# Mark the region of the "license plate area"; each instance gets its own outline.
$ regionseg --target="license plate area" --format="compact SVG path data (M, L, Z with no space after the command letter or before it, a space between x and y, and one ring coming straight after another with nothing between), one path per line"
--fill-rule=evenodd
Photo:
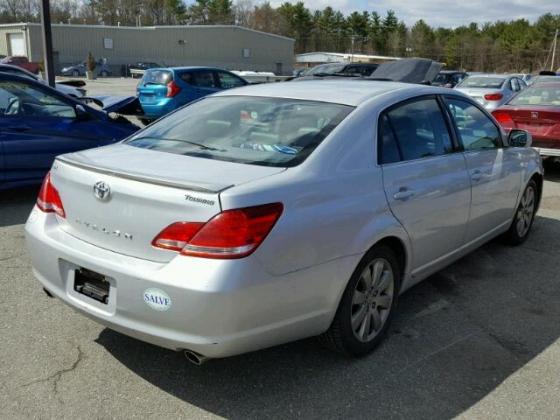
M84 268L75 269L74 282L74 290L78 293L84 295L105 305L109 303L110 284L104 275L95 272Z

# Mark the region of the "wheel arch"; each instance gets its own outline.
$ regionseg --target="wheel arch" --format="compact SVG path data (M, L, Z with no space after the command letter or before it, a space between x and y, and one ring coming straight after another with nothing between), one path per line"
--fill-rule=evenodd
M537 187L537 202L535 212L539 209L541 201L543 189L544 182L544 178L542 174L537 172L531 176L530 180L534 181L536 183Z

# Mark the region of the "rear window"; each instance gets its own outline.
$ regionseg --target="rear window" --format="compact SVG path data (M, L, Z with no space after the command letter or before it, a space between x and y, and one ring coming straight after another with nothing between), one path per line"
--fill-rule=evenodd
M461 82L457 87L466 88L481 88L500 89L503 85L506 79L498 77L481 77L471 76Z
M522 91L509 102L509 104L518 106L523 105L555 106L560 106L560 84L555 85L540 85L534 86Z
M166 85L172 80L173 76L171 71L165 70L161 70L148 70L144 73L143 80L142 80L144 84L155 84Z
M353 107L337 104L279 98L233 96L205 98L169 115L125 142L132 146L172 153L218 160L276 167L291 167L303 162L335 127L352 111Z

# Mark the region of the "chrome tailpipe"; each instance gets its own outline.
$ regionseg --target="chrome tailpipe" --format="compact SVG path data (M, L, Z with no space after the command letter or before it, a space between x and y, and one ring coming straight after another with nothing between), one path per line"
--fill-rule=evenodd
M204 363L209 360L209 358L199 354L190 350L184 350L184 354L187 360L192 363L198 366L202 365Z

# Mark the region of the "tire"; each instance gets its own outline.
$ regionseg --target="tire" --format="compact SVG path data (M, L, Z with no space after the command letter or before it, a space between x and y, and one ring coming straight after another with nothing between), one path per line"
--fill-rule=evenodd
M504 235L504 239L507 244L514 246L522 244L528 237L533 224L537 206L538 196L539 193L536 184L534 180L530 180L524 191L518 207L516 211L511 225L508 231Z
M139 118L140 122L144 125L146 126L150 124L153 121L148 119L143 118Z
M383 339L390 325L397 303L401 277L399 264L394 252L389 247L381 245L372 248L362 259L351 277L343 294L333 321L328 331L320 336L320 340L328 347L338 352L355 357L366 355L375 349ZM371 273L371 287L368 287L369 280L367 273Z
M108 77L108 72L104 70L104 72L103 70L100 74L101 77Z
M75 77L79 77L79 73L78 70L73 70L72 72L72 76Z

